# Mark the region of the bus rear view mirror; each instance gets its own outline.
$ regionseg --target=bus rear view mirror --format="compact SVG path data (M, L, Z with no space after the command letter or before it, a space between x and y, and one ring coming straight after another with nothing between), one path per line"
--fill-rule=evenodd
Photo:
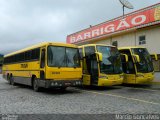
M102 53L98 52L96 52L96 56L98 57L100 63L101 62L103 61L103 57Z
M124 62L128 62L128 55L126 54L121 54L121 61Z
M157 54L152 54L150 55L152 59L153 60L157 61L158 59L158 58Z
M135 63L139 63L140 62L140 58L139 55L134 55L136 54L132 55L133 58Z

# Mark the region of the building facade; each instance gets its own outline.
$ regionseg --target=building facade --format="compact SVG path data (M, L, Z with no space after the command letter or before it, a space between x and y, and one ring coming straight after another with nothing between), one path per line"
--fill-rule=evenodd
M116 18L94 26L91 26L88 28L72 34L67 36L66 42L79 45L96 43L97 44L101 44L114 45L118 47L133 46L143 46L147 48L151 54L154 53L158 54L159 61L154 61L155 71L160 71L160 3L153 5L125 15L126 16L121 16Z

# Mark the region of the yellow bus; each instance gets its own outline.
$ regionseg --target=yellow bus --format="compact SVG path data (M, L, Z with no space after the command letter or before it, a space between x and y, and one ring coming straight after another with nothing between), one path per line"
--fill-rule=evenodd
M83 71L83 85L102 86L109 86L122 84L123 80L123 73L122 69L121 58L119 52L117 48L113 46L108 46L101 44L89 44L87 45L79 46L80 57L81 59Z
M150 55L147 49L143 47L121 47L123 48L119 48L119 52L128 56L128 62L126 62L122 60L122 64L124 73L124 82L122 83L131 84L137 84L150 83L154 78L154 70L152 60ZM155 57L157 60L156 56Z
M57 43L48 42L44 42L37 45L26 48L27 49L20 50L4 56L3 73L3 77L7 80L8 80L10 84L14 85L16 83L24 84L27 85L32 86L35 91L39 91L39 88L43 87L46 88L55 87L59 88L64 89L69 86L77 86L82 84L82 68L80 67L79 52L78 47L74 45L69 44Z

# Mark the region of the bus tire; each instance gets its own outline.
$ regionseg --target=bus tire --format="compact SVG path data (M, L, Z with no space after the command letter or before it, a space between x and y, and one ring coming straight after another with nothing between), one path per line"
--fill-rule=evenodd
M38 84L38 79L36 78L34 78L33 83L33 89L35 92L39 92L40 90L40 88Z
M7 74L7 80L11 86L11 82L9 74Z
M15 85L14 79L11 73L10 78L11 85L15 86L13 85Z

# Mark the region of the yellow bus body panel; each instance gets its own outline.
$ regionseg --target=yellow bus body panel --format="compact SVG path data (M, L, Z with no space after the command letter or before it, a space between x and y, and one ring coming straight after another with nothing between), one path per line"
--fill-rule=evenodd
M106 75L105 74L106 78L98 78L98 82L97 86L108 86L119 85L123 83L123 78L120 76L123 76L123 74L118 74L120 75ZM89 75L84 74L83 77L83 85L91 85L91 76Z
M151 73L137 73L143 75L139 77L137 75L137 78L135 74L124 74L124 82L122 83L129 84L143 84L147 83L145 84L150 83L154 80L154 76L152 71Z
M83 77L83 83L81 84L86 85L91 85L91 76L86 74L84 74Z
M55 67L51 68L53 67L48 67L46 71L47 71L46 75L46 79L57 80L70 80L81 79L82 77L82 69L80 68L63 68L65 67L61 68L53 68Z
M44 72L44 78L41 78L45 81L56 80L60 82L61 79L63 81L61 82L69 81L76 82L76 81L78 82L82 80L82 68L80 67L75 68L73 67L48 67L47 62L47 52L46 52L45 60L46 60L44 68L40 68L40 64L41 58L40 60L41 55L41 51L39 59L26 61L22 62L13 63L5 64L4 64L2 68L3 72L3 76L6 80L6 77L12 75L13 77L17 77L20 78L20 82L22 78L28 78L24 80L27 81L31 81L33 75L37 78L41 79L40 77L40 73L41 71ZM21 50L5 55L4 58L19 54L20 53L21 53L32 50L33 49L40 48L40 52L42 48L45 48L46 50L47 51L47 47L50 45L57 46L65 47L78 48L76 45L61 43L48 42L44 42Z
M98 81L97 85L94 84L94 86L108 86L119 85L123 83L123 74L113 74L115 75L104 74L100 73L100 68L98 67L99 74L101 74L98 76L104 76L101 78L99 77L97 81ZM86 71L87 71L87 66L86 62L85 53L84 47L87 47L92 46L96 47L96 45L107 46L112 47L114 47L110 45L98 44L86 44L88 45L83 45L78 47L82 49L83 58L84 56L83 60L81 60L82 63L83 73L87 73L85 74L83 74L83 85L92 85L91 80L92 82L91 78L91 74L90 76Z
M37 78L41 77L39 75L39 61L35 61L33 62L27 62L21 63L17 64L19 63L14 64L4 65L3 68L3 74L6 75L8 74L6 73L12 73L12 75L14 75L16 77L20 76L21 77L32 77L32 75L36 75ZM21 65L24 64L28 66L27 68L21 68Z
M135 84L136 83L136 79L135 74L124 74L124 79L123 83L128 84Z
M125 74L124 72L124 79L123 83L128 84L140 84L151 83L154 79L154 72L144 73L139 73L138 74L137 69L135 74ZM130 50L130 52L132 48L144 48L146 47L134 46L131 46L127 47L122 47L117 49L122 50ZM135 68L136 69L136 65ZM132 56L132 53L131 54ZM138 76L139 75L141 76Z
M107 74L106 79L102 78L99 78L98 82L98 86L108 86L119 85L123 83L123 78L121 76L124 74L120 74L116 75L108 75ZM107 80L107 78L108 78L108 79Z
M147 83L151 83L153 81L154 77L153 72L149 73L140 73L145 77L136 77L136 84L140 84L145 83L143 84Z

